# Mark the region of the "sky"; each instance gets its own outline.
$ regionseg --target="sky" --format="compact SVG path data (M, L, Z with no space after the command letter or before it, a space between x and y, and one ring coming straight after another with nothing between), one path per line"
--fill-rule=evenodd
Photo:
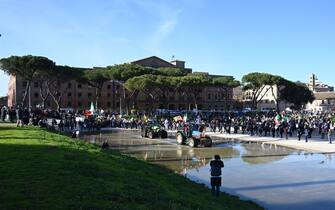
M107 0L0 0L0 58L16 55L36 55L48 57L58 64L79 67L105 66L123 63L155 55L169 61L173 56L177 59L186 61L186 66L196 71L205 71L212 74L231 75L238 79L249 72L266 72L282 76L290 80L307 82L310 74L315 73L322 82L335 85L335 53L335 0L329 0ZM7 92L8 77L0 71L0 96L5 96Z

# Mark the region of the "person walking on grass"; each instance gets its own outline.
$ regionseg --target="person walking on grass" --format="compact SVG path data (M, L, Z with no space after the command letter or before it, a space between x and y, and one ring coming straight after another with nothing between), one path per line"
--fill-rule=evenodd
M211 174L211 179L212 195L218 197L220 193L220 189L222 182L222 177L221 179L222 172L221 170L224 166L224 164L219 155L215 155L214 157L214 161L213 159L210 163L211 170L210 168Z

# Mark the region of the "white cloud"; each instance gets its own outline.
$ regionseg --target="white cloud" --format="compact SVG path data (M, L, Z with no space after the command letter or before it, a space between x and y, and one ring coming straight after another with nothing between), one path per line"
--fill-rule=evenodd
M149 50L153 53L159 53L161 44L170 34L174 31L178 24L178 17L182 11L182 9L175 11L170 11L161 15L161 20L156 28L152 33L153 34L149 37L148 44Z
M157 0L132 0L137 5L138 9L151 17L152 26L148 32L147 30L147 39L144 43L144 49L151 53L155 54L159 54L162 43L168 38L178 25L180 15L183 11L183 9L189 2L178 1L173 3L171 1Z

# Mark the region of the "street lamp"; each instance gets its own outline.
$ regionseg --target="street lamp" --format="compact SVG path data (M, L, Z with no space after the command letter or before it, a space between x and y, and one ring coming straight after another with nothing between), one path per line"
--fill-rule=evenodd
M123 89L124 103L125 101L125 88L123 82L117 80L113 80L114 82L124 87ZM120 115L122 112L122 101L121 92L120 90L119 97L119 101L120 99L119 103ZM126 110L127 114L128 112L128 110L126 106L125 106ZM113 91L115 91L114 89ZM126 105L126 103L124 104Z

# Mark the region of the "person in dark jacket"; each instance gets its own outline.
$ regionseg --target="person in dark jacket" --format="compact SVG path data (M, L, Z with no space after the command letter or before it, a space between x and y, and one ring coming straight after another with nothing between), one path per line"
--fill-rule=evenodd
M211 172L211 182L212 192L213 196L219 196L220 192L220 188L222 183L222 177L221 179L222 172L221 170L224 166L224 164L219 155L215 155L213 160L210 162Z

